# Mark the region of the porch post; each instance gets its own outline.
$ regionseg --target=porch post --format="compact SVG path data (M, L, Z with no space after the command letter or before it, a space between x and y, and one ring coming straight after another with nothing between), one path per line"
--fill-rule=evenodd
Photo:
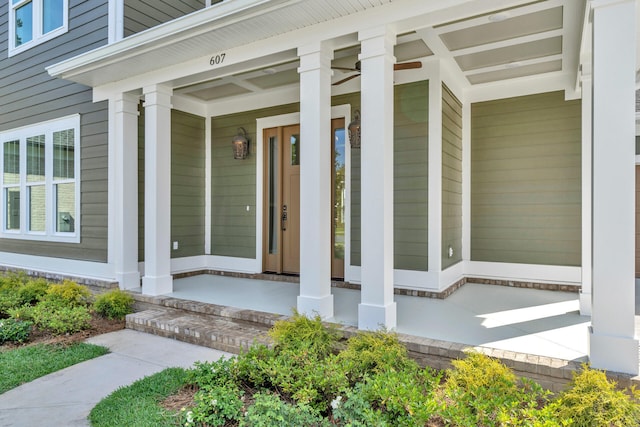
M333 54L326 42L317 42L299 48L300 66L298 70L300 77L300 127L301 139L300 198L300 294L297 299L297 307L300 313L311 315L319 314L323 319L333 317L333 297L331 293L331 113L331 61Z
M158 85L143 88L145 96L145 237L145 274L143 278L142 293L150 295L158 295L172 292L173 288L172 277L170 273L170 233L171 199L171 105L172 89Z
M115 157L114 162L115 172L114 207L115 215L115 236L114 255L116 279L121 289L130 289L140 287L140 275L138 269L138 109L138 96L123 93L113 99L114 115L114 135L112 142L115 147Z
M581 278L581 289L579 299L581 315L590 316L592 312L592 215L591 207L592 203L592 109L592 86L591 63L583 63L581 79L582 87L582 160L581 164L582 176L582 255Z
M393 183L394 179L393 124L394 111L393 74L395 34L388 27L383 26L360 32L361 52L359 58L361 62L361 126L362 130L361 161L361 302L358 308L358 325L360 329L374 330L381 327L392 329L396 327L396 305L393 299L394 250L393 225Z
M635 64L635 0L598 0L592 2L593 10L593 224L593 253L592 326L590 330L590 358L592 367L637 375L639 370L638 343L634 335L635 294L634 283L634 236L635 158L634 154Z

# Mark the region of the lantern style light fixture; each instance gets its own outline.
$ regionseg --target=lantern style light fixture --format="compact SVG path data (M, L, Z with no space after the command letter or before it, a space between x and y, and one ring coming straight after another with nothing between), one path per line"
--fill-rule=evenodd
M360 111L356 109L354 113L354 118L348 126L349 140L352 148L360 149L361 145L361 132Z
M238 134L233 138L232 143L233 153L234 159L246 159L249 153L249 142L247 138L246 131L243 127L238 128Z

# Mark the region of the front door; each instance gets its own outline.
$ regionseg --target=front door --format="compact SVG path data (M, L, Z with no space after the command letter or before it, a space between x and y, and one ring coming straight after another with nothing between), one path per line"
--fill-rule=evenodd
M264 129L264 149L264 234L264 271L288 274L299 274L300 267L300 130L299 124L281 127ZM332 196L332 229L327 231L332 233L332 276L336 278L344 278L344 145L344 119L332 120L332 182L334 190Z

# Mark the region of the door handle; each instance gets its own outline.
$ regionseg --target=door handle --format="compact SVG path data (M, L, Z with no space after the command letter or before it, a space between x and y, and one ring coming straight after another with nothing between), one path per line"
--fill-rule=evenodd
M286 231L288 215L287 212L287 205L283 205L281 219L281 227L282 231Z

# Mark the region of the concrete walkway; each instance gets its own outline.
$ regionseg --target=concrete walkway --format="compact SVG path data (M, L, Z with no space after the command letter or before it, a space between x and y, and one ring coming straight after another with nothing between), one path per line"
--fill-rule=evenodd
M0 395L0 426L7 427L29 426L48 427L90 426L87 418L92 408L102 399L119 388L169 367L191 367L195 361L214 360L232 354L131 330L122 330L90 338L87 342L108 347L111 353L70 367L25 384Z

